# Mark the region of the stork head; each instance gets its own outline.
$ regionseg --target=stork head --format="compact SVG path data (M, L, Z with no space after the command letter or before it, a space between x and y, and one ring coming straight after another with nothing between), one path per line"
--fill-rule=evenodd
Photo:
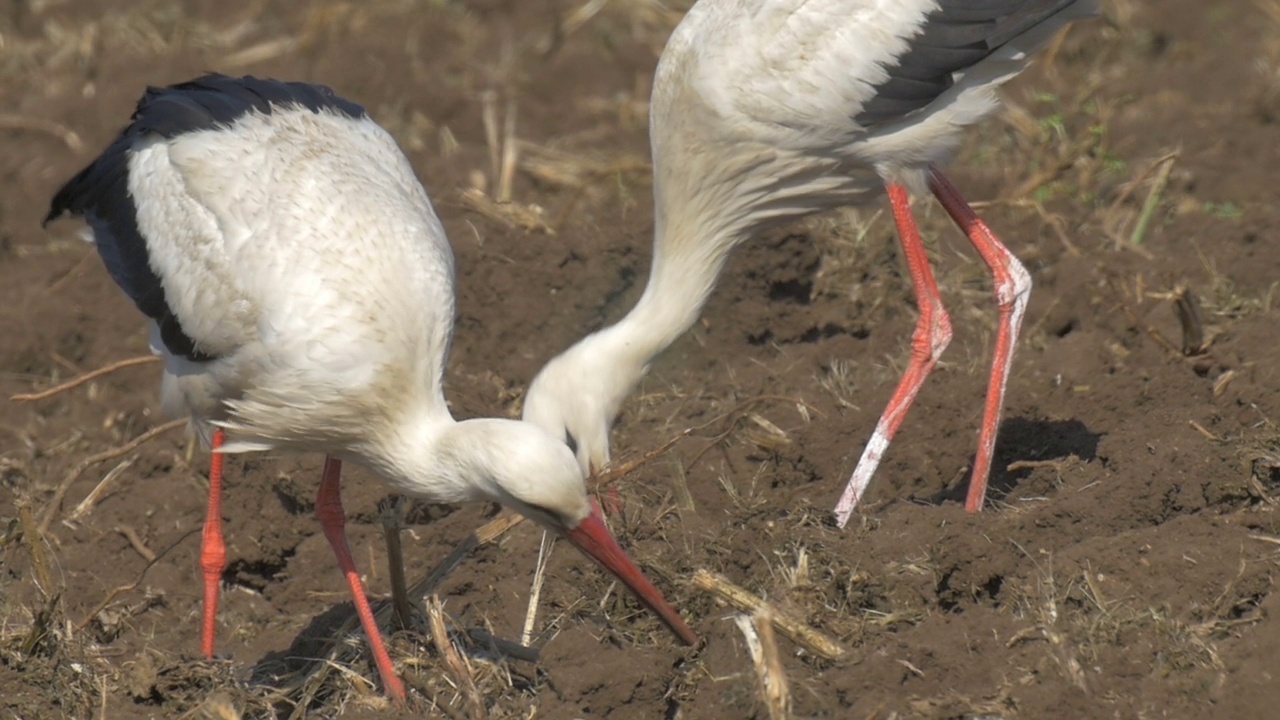
M453 468L468 498L495 501L514 510L556 532L620 580L682 640L688 644L697 643L697 637L622 549L605 525L598 504L588 498L582 475L573 453L561 441L527 422L498 419L477 419L457 423L438 444L438 461Z
M610 457L609 432L621 404L644 372L644 366L629 362L627 353L620 351L612 341L612 328L586 337L546 364L533 380L526 395L522 419L541 428L566 444L575 454L583 476L589 476L608 465Z

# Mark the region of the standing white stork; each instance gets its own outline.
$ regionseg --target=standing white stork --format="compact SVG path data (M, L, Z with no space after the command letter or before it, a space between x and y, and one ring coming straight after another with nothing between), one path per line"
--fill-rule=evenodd
M434 502L489 501L505 505L557 532L628 585L681 639L692 645L697 637L616 543L586 492L575 458L559 439L521 421L493 419L454 420L445 403L442 378L455 313L452 251L425 191L390 135L358 106L317 85L209 75L171 87L146 90L128 126L105 151L55 195L46 223L66 212L84 217L109 274L152 322L152 348L165 362L161 401L167 413L188 416L212 454L209 503L201 554L205 585L203 652L212 657L219 586L227 557L221 529L220 494L224 453L264 450L327 453L315 511L348 583L386 690L401 701L405 696L369 607L345 538L340 492L341 461L365 464L400 492Z
M951 338L951 330L909 204L909 193L931 191L967 236L994 276L999 322L993 365L966 507L973 513L982 507L1012 354L1030 291L1031 278L936 167L959 143L962 132L997 109L996 88L1026 68L1030 55L1067 23L1096 13L1096 0L699 0L675 29L658 63L650 106L655 222L652 268L643 296L622 320L579 341L544 367L530 385L523 417L569 442L585 474L609 462L609 428L622 403L654 358L695 322L731 249L771 227L838 206L865 204L887 191L919 307L910 364L880 419L836 509L838 525L844 527L920 387Z

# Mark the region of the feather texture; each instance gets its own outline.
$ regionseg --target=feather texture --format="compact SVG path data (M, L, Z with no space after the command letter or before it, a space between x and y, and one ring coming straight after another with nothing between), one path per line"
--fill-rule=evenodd
M865 101L854 119L861 127L870 128L896 121L926 106L954 85L956 75L977 64L1027 31L1049 22L1054 15L1076 4L1075 0L1043 0L1032 2L1021 0L990 0L983 2L968 0L940 0L936 9L930 12L909 42L907 51L893 60L887 68L888 78L876 86L872 97Z
M143 313L157 323L160 340L169 353L195 361L207 361L216 357L188 334L168 303L164 283L152 265L148 242L138 226L138 208L131 187L131 161L134 153L157 137L168 141L189 133L227 128L240 119L255 113L268 115L277 109L295 112L302 107L313 113L329 112L355 119L365 117L363 107L337 97L328 87L248 78L235 79L220 75L209 75L168 88L149 88L137 104L130 123L100 157L66 183L54 196L45 223L67 213L85 218L90 225L97 248L110 275Z
M192 414L207 439L215 422L232 429L228 451L285 447L316 448L355 443L368 419L398 412L381 404L443 406L440 378L453 322L452 254L428 197L392 138L355 104L337 97L327 88L296 83L208 76L168 88L147 90L130 124L99 158L67 183L52 201L50 220L65 212L85 216L110 275L155 324L153 347L167 358L162 400L167 414Z

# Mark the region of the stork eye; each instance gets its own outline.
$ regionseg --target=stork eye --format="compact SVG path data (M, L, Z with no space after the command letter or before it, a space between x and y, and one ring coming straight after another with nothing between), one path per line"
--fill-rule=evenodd
M578 451L578 444L576 438L566 429L565 436L565 442L571 451L576 455Z
M563 523L560 514L548 507L531 503L524 503L531 510L544 516L540 519L535 517L529 518L539 522L550 522L554 524L559 525Z

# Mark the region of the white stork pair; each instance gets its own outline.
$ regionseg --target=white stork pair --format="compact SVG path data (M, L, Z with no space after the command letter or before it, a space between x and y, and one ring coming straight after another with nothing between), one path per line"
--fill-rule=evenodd
M836 507L843 527L952 332L910 209L909 194L930 191L963 230L993 274L1000 323L967 509L981 509L1014 345L1031 285L1029 275L937 169L967 128L995 111L997 87L1024 69L1031 53L1068 22L1097 12L1094 0L700 0L676 29L659 61L650 109L655 217L654 259L644 296L620 322L582 340L546 365L530 386L523 420L453 420L443 399L442 376L455 313L452 251L425 192L391 137L358 106L322 86L212 75L144 94L130 123L106 151L56 193L48 219L67 213L85 218L109 273L152 323L152 347L165 361L161 400L167 413L187 416L213 453L202 559L206 593L203 650L211 656L218 588L227 559L221 531L220 491L224 453L266 450L326 453L315 511L351 589L385 687L397 700L406 697L369 610L344 534L338 483L342 460L364 464L401 492L435 502L494 500L562 535L626 583L684 642L698 638L615 542L585 491L583 475L608 464L610 422L654 358L695 322L731 249L773 226L841 205L863 204L888 193L921 311L908 366Z

